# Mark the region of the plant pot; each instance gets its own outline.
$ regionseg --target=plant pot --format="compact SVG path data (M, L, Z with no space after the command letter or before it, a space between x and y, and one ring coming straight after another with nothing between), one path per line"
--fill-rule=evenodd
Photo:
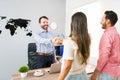
M27 77L27 72L23 73L20 73L21 78L23 78Z

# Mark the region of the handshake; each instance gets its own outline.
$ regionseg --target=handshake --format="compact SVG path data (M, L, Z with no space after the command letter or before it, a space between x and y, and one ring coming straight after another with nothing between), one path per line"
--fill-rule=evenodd
M62 44L64 38L55 37L52 39L52 44L53 42L54 46L58 46Z

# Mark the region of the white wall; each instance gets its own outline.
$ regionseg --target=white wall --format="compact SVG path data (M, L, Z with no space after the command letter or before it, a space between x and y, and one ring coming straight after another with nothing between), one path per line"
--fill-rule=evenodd
M120 7L119 5L120 1L118 0L115 1L111 0L84 0L86 1L80 0L66 0L66 25L65 32L66 36L68 36L70 32L70 25L72 13L73 15L74 13L79 11L79 12L81 11L85 13L87 17L88 21L88 28L91 38L92 42L91 47L91 56L90 60L92 60L95 62L92 64L96 64L98 56L98 52L99 44L100 39L103 32L103 30L101 28L100 22L105 10L111 10L115 11L118 15L119 19L120 12L118 8ZM116 25L118 32L120 32L120 26L119 28L120 24L118 20L118 23Z
M119 33L120 33L120 9L119 11L120 3L119 5L120 1L120 0L113 0L115 1L111 0L99 0L98 2L100 3L101 7L101 11L104 12L106 10L112 10L116 12L118 16L118 21L115 26L116 26Z
M19 33L15 34L17 35L11 36L9 30L7 30L6 31L5 26L7 22L7 20L9 20L11 18L15 19L18 18L30 19L31 21L30 26L29 24L29 29L33 31L33 33L37 31L39 28L38 21L39 17L44 15L48 17L51 24L53 21L57 23L58 27L54 32L57 36L58 33L63 33L64 35L65 17L65 0L30 0L0 0L0 16L7 16L7 19L1 20L0 21L0 30L2 30L2 32L0 35L0 80L10 80L11 76L12 73L17 71L19 67L23 65L27 65L27 49L28 43L33 42L34 42L34 39L32 35L32 37L26 36L26 32L25 31L18 28L17 32Z
M83 6L91 3L97 0L66 0L66 18L65 22L66 20L65 24L66 28L65 26L65 35L68 36L70 31L70 25L71 15L73 14L72 11L77 8L79 8Z

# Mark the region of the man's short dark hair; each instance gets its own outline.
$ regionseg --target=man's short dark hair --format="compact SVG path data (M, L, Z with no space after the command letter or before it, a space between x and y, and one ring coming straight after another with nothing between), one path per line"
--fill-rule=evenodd
M105 11L106 18L105 16L105 18L110 20L110 21L113 27L114 24L115 25L118 20L118 18L117 14L113 11Z
M41 16L39 19L39 23L41 23L41 19L43 18L47 19L49 18L45 16Z

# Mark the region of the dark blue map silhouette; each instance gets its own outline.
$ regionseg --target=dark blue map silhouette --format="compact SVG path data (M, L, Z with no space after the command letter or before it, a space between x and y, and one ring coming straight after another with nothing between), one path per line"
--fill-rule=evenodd
M0 35L2 32L2 30L0 30Z
M5 24L5 29L9 29L10 31L11 36L13 36L14 35L16 30L17 30L18 27L22 28L20 29L24 28L24 30L28 32L26 35L27 36L32 36L32 31L30 29L30 32L27 28L27 27L30 21L31 23L31 20L30 20L18 18L19 19L11 19L13 18L9 19L6 25ZM2 15L2 18L0 15L1 19L1 20L7 18L3 16ZM0 30L0 35L2 32L2 30Z

